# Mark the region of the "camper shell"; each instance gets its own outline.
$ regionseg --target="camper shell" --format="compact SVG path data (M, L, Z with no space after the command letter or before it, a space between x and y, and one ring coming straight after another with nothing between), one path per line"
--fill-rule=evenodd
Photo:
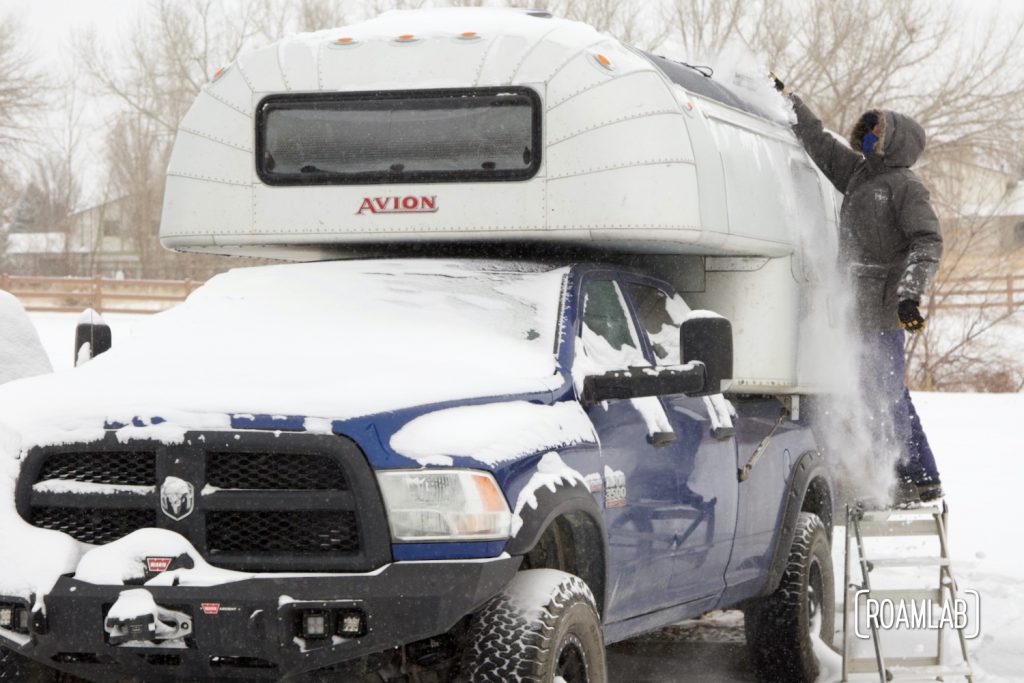
M300 35L246 54L216 73L181 123L169 165L160 239L168 249L296 260L318 260L393 253L397 249L533 245L535 250L585 249L647 265L703 306L736 321L736 392L797 393L818 391L825 381L816 370L814 340L800 335L801 320L819 313L825 299L805 252L835 249L837 196L789 131L781 98L767 104L690 66L640 52L584 24L529 11L440 9L426 12L396 12L350 27Z

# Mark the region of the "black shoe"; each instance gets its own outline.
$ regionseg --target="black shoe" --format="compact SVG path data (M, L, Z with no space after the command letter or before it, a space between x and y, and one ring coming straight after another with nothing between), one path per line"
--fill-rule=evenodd
M944 493L940 482L927 482L916 485L916 492L920 501L925 502L929 502L940 499L944 497Z
M896 506L903 506L919 504L922 500L919 487L913 481L906 477L900 477L897 482L896 488L893 495L893 504Z

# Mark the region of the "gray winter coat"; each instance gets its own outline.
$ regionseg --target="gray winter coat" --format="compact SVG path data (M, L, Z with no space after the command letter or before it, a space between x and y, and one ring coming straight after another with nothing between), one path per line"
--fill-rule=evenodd
M844 197L841 209L839 247L841 264L847 268L854 289L857 320L864 331L899 329L897 310L899 301L909 299L919 303L937 269L942 252L942 240L938 219L929 202L929 193L910 168L918 159L925 147L924 129L910 117L890 111L877 111L882 127L875 150L883 150L866 158L860 151L862 139L851 139L852 150L824 130L821 121L796 95L792 97L798 121L793 129L812 159Z

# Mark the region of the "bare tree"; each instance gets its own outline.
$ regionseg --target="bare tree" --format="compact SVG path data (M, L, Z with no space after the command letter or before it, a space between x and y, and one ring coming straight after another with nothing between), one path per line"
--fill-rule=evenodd
M1020 391L1024 386L1024 367L1019 358L1019 349L1007 348L997 343L999 329L1014 321L1024 309L1024 305L1015 304L1011 294L1009 299L1007 274L1013 271L1012 252L1004 248L1001 237L1003 202L993 206L978 206L954 187L940 196L945 248L941 267L930 288L925 310L930 319L924 331L910 337L907 348L908 361L908 383L912 388L933 391Z
M24 147L29 139L28 118L39 103L37 75L31 65L30 55L19 39L19 24L10 14L2 14L0 18L0 269L7 268L9 222L13 219L13 209L23 188L15 162L24 154Z
M952 4L922 0L826 0L673 0L664 6L663 19L673 27L668 42L682 47L682 58L706 58L731 45L741 45L775 71L810 103L829 127L845 133L863 111L877 105L904 111L919 121L930 134L929 156L953 154L966 147L991 158L1005 159L1010 152L1007 139L1024 139L1024 64L1018 57L1024 39L1024 14L1011 6L988 17L969 15Z
M340 1L334 0L300 0L296 9L295 29L302 31L313 31L340 26L346 24L346 14Z
M11 151L29 139L26 118L39 103L37 75L32 67L29 53L19 42L19 23L9 15L1 15L0 20L0 153L0 170L4 170L5 164L3 160Z
M730 42L741 38L745 30L745 25L750 22L750 10L756 4L743 0L672 0L662 6L662 22L674 29L672 36L678 42L683 58L700 60L721 53Z

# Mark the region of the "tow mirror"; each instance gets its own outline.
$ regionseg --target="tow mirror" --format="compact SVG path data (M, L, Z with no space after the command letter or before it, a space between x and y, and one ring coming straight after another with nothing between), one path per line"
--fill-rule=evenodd
M733 374L733 345L731 324L729 320L714 313L697 311L684 321L680 329L680 345L683 365L698 361L703 367L704 379L702 388L689 394L696 396L713 395L725 390Z
M112 345L112 333L110 328L99 314L91 309L86 309L78 319L75 337L75 350L74 363L76 367L109 350Z
M586 376L581 399L585 403L594 403L614 399L624 399L677 394L690 394L700 391L704 385L704 371L700 363L688 366L635 367L620 371L611 371L601 375Z

